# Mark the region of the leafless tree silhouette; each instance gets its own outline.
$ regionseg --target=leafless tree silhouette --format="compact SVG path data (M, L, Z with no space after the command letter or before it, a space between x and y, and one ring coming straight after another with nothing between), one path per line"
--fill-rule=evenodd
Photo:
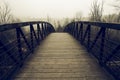
M103 15L103 7L104 3L103 0L101 4L97 2L99 1L97 0L96 0L92 3L91 7L90 16L90 20L93 21L101 21L101 19Z
M11 10L8 5L7 3L2 3L4 4L0 6L0 23L2 24L10 22L10 19L12 15L11 14Z
M120 7L119 3L120 5L120 0L116 0L116 3L112 6L114 6L116 10L120 12Z
M2 3L4 4L0 5L0 24L10 23L15 22L20 22L20 19L17 18L13 16L11 12L11 8L10 8L8 3L4 2Z

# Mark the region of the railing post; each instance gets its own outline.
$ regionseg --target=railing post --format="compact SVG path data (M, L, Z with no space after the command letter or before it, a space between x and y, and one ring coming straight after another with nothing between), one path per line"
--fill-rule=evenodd
M42 33L43 39L45 36L44 27L44 23L41 23Z
M72 29L71 24L69 24L67 29L67 33L68 31L72 36Z
M16 28L17 41L18 51L20 59L20 67L22 67L23 61L22 51L21 40L20 34L19 30L20 32L19 28Z
M75 36L78 41L78 34L79 36L78 27L78 23L75 24L76 28L76 32L75 30L76 35Z
M88 35L87 48L89 52L90 44L91 32L91 25L88 25Z
M38 23L37 25L37 31L38 41L40 44L40 27Z
M46 23L44 23L44 27L43 27L45 38L46 36Z
M81 23L79 32L80 36L80 40L82 41L83 37L83 23Z
M101 35L102 33L101 38L101 42L100 53L99 62L101 66L105 65L103 63L104 51L105 38L106 32L106 28L102 28L102 32Z
M72 35L74 36L74 23L73 23L69 26L71 26Z
M79 40L80 30L80 24L78 22L77 25L78 26L77 29L77 40Z
M76 23L74 21L73 26L73 36L76 37Z
M30 31L31 43L31 52L33 53L34 50L33 39L32 27L33 27L31 23L30 25Z
M72 34L73 36L73 31L74 31L73 27L73 23L69 25L70 29L71 36Z
M47 36L48 35L47 24L46 22L45 24L45 35Z
M40 34L41 40L43 40L43 36L42 27L42 23L40 23L39 27L40 25Z

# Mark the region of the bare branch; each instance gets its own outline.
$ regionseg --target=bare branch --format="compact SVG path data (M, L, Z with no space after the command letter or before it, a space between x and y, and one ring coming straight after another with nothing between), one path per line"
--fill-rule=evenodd
M15 21L11 19L14 19L11 17L13 17L11 13L11 9L9 7L8 3L5 3L4 1L3 5L0 5L0 24L10 23L11 21Z
M90 20L95 21L101 21L102 16L103 12L103 7L104 3L103 0L101 4L97 2L99 1L97 0L96 0L92 3L91 7L90 18Z

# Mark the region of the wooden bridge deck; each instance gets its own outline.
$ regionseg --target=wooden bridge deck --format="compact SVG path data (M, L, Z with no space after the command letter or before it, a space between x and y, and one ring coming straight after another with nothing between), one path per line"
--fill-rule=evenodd
M95 58L90 55L83 46L80 45L78 41L75 40L72 36L67 33L52 33L46 38L36 50L34 54L30 55L30 56L26 61L23 67L22 68L19 72L13 79L14 80L113 80L111 76L103 69L101 68L95 59Z

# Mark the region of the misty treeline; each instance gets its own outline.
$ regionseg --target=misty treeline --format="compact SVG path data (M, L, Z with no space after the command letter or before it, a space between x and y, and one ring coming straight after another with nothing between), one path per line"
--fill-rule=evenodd
M114 23L120 23L120 5L117 3L120 3L120 0L115 0L116 2L116 4L111 5L113 6L115 10L113 10L117 12L115 13L111 13L113 14L109 13L108 15L103 15L104 9L104 2L103 0L100 4L98 1L99 0L95 0L92 4L91 7L89 19L89 21L97 21L101 22ZM107 29L106 34L107 32L107 38L110 38L110 36L112 40L115 40L120 41L120 39L118 35L119 34L120 34L119 30ZM98 28L94 29L97 30L97 29Z
M120 21L120 5L119 7L120 0L115 0L116 4L111 5L109 6L113 6L115 8L115 12L117 9L117 12L113 14L109 13L108 15L103 15L104 11L104 0L103 0L100 2L97 1L99 0L94 0L91 5L89 12L90 12L88 16L87 17L83 17L82 12L83 11L76 12L76 13L73 18L68 18L58 19L60 20L56 19L52 19L49 15L46 19L47 21L51 23L52 23L56 30L56 31L61 32L62 32L65 26L69 23L75 21L92 21L107 22L112 22L119 23ZM0 5L0 24L11 23L18 22L22 21L21 20L15 17L12 13L11 8L10 8L8 3L2 3L4 4Z
M120 1L118 1L116 0L116 4L113 4L112 6L115 8L115 12L117 8L117 12L115 13L111 13L113 14L109 13L108 15L103 15L104 9L104 1L102 0L101 4L100 2L99 4L98 0L96 0L91 4L90 15L88 19L88 20L93 21L107 22L110 22L115 23L113 22L118 23L120 22L120 8L119 4L118 6L117 3L119 3Z
M20 22L20 19L19 19L13 15L10 7L8 3L4 2L0 4L0 24L1 24L11 23Z
M53 25L57 27L54 27L57 29L55 30L59 32L63 31L63 30L65 26L66 25L71 22L76 21L95 21L113 23L119 23L120 21L120 4L119 6L120 0L115 0L116 2L116 3L112 5L108 5L111 6L115 9L113 10L117 12L115 13L110 13L106 15L102 14L104 13L104 0L103 0L100 2L97 1L99 0L94 0L91 5L89 12L89 15L85 17L82 15L82 11L77 12L73 18L64 18L61 20L56 20L52 21L52 20L49 16L48 18L50 19L46 19L50 22L52 22Z
M20 22L20 19L16 17L12 14L12 11L8 3L4 2L0 4L0 25L5 24L11 23L15 23ZM1 32L0 37L1 35L1 34L4 35L6 35L6 37L10 37L11 35L11 39L12 37L13 39L12 34L14 34L14 32L15 31L12 30L8 31L4 34L2 34Z
M55 27L57 31L57 28L59 32L59 30L61 31L60 29L69 23L75 21L87 21L85 20L89 21L93 21L108 22L114 22L119 23L120 21L120 4L119 6L120 0L115 0L116 3L112 5L108 5L111 6L112 6L116 9L115 10L113 10L117 12L113 14L109 13L108 15L103 15L104 11L104 0L103 0L100 2L97 1L99 0L94 0L91 5L89 12L90 12L88 16L87 17L83 17L82 12L83 11L76 12L76 13L73 18L64 18L59 20L57 19L53 19L49 16L45 19L49 22L51 22ZM12 11L8 3L3 2L0 6L0 24L11 23L18 22L22 21L16 17L12 14Z

